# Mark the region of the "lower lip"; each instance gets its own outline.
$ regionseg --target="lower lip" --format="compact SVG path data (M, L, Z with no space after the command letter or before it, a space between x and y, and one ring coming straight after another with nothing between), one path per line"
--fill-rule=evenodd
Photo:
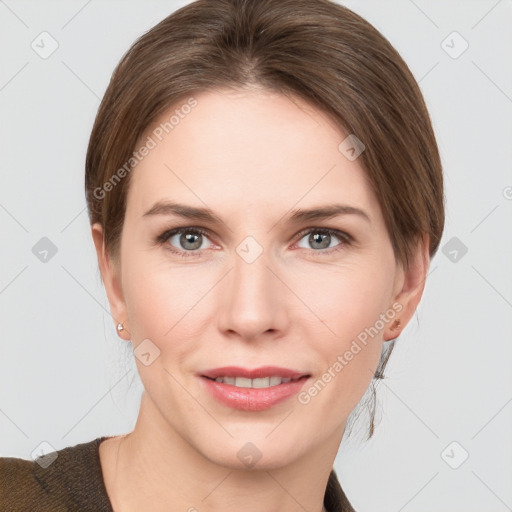
M262 411L270 408L298 393L308 379L304 377L296 381L292 381L267 388L244 388L218 382L205 377L201 377L205 384L207 389L218 401L227 406L236 409L248 411Z

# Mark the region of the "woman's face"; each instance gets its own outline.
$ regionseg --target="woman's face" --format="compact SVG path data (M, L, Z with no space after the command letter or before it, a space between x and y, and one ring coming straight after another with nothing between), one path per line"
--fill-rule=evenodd
M139 374L145 388L145 414L151 415L151 426L161 434L180 437L206 460L229 467L240 467L258 459L258 467L281 467L311 453L333 453L341 439L347 418L369 385L380 358L383 339L397 336L388 329L398 317L404 326L415 307L404 293L407 274L397 265L378 202L356 157L338 148L348 134L340 131L324 114L302 101L266 91L225 92L195 94L192 108L174 107L143 135L136 149L146 143L150 149L132 171L117 271L105 279L113 316L123 321L133 342ZM168 133L157 128L179 110ZM307 212L333 208L341 210L329 217ZM228 377L217 383L207 377Z

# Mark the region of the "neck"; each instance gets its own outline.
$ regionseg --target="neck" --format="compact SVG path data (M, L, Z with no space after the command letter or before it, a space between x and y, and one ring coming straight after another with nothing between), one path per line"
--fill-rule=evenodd
M132 433L115 438L115 445L111 445L112 454L103 453L102 462L107 490L114 509L126 512L145 510L153 512L176 511L201 512L205 510L226 512L243 510L247 512L273 511L293 512L299 509L318 512L324 512L323 501L327 483L343 432L339 433L332 439L284 467L243 470L220 465L202 455L185 439L172 429L160 414L148 395L144 391L137 423Z

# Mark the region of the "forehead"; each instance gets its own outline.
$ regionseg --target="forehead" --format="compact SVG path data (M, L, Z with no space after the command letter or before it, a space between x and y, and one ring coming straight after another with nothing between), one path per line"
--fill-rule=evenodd
M132 171L127 210L142 215L156 200L168 198L225 212L230 204L237 213L243 208L288 209L296 204L301 207L322 202L342 202L363 207L372 212L378 207L365 173L358 160L350 161L337 147L349 135L322 112L301 99L265 90L232 91L232 90L202 92L193 96L196 104L191 108L182 108L187 100L172 107L149 128L139 142L139 147L151 138L153 147Z

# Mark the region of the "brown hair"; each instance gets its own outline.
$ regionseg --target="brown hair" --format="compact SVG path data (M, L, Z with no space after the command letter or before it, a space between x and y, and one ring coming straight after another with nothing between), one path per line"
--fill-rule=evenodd
M339 126L362 141L366 147L359 159L378 198L397 260L407 267L420 235L428 234L430 255L434 256L440 242L444 224L444 200L442 167L429 115L418 85L408 67L386 38L365 20L345 7L326 0L198 0L174 12L138 39L123 57L114 72L99 109L90 138L86 159L85 185L87 205L91 224L98 222L103 226L106 248L113 259L118 259L131 168L137 163L133 157L136 143L149 127L172 106L185 101L195 93L228 87L239 88L258 86L284 94L297 95L333 118ZM388 342L374 378L381 378L394 343ZM373 433L374 411L371 416L370 437Z

